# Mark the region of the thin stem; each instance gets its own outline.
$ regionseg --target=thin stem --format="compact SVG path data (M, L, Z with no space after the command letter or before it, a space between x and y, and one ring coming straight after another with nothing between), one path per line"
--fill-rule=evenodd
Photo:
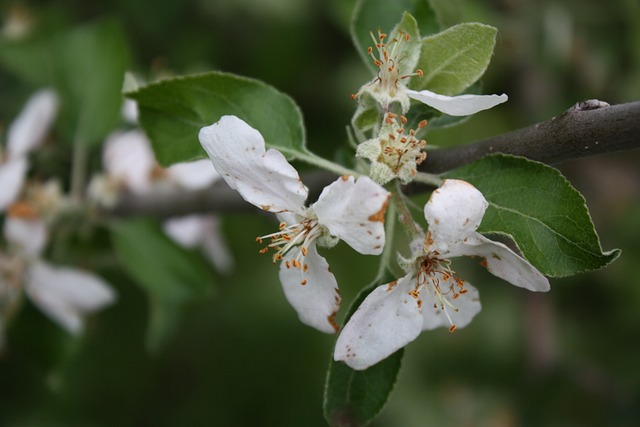
M77 136L74 141L71 178L71 198L79 204L83 201L88 155L87 144Z
M424 172L419 172L413 177L413 181L419 183L430 185L437 187L441 186L444 180L437 175Z
M398 211L398 221L402 224L406 234L411 239L415 238L418 235L423 233L423 232L414 220L408 207L406 197L402 191L399 182L396 180L393 201Z
M309 152L302 156L298 157L298 159L305 162L319 167L325 170L329 171L338 175L352 175L356 177L361 175L357 172L325 159L315 154Z

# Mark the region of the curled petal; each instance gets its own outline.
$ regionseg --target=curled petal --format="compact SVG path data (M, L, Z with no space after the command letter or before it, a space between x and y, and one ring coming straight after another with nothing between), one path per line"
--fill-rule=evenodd
M231 188L236 189L246 201L264 210L273 212L290 211L302 215L308 191L301 181L297 172L279 151L271 149L265 152L265 142L261 134L242 120L234 116L223 116L219 121L200 130L199 141L208 154L215 168Z
M385 242L384 227L384 217L390 194L382 187L367 177L360 177L357 181L351 176L340 178L325 188L313 208L319 223L327 228L331 234L340 238L361 254L381 254Z
M424 288L421 291L423 321L423 330L429 330L441 327L451 328L453 324L457 330L469 324L473 318L481 311L481 306L477 289L465 282L464 287L465 293L459 293L457 298L454 299L452 295L446 295L450 304L437 301L433 294ZM458 292L457 284L450 279L449 281L440 283L441 289L448 289L450 285Z
M301 321L306 324L326 333L334 333L339 329L334 319L341 301L336 280L334 276L329 270L328 262L317 253L314 242L307 249L307 254L303 259L303 265L298 268L294 266L292 260L300 255L300 248L295 248L289 251L281 262L279 276L287 299L298 314Z
M21 113L12 123L9 128L7 134L7 148L9 159L15 159L24 156L39 145L43 140L47 133L56 115L58 104L58 98L53 90L45 89L38 92L31 96Z
M206 188L211 185L220 178L220 175L217 173L210 160L204 159L194 161L177 163L167 168L167 172L170 178L184 188L191 190L197 190Z
M505 94L499 95L473 95L467 94L452 97L438 94L427 90L418 91L410 90L405 91L409 97L423 103L451 116L462 116L471 115L483 110L489 109L507 101L509 97Z
M17 247L20 253L32 257L36 257L40 255L44 249L48 239L48 232L45 224L43 220L36 218L22 218L9 215L5 218L4 227L4 233L6 240Z
M358 370L366 369L384 359L416 338L422 330L423 318L416 299L408 293L413 290L415 282L415 276L408 275L395 282L380 286L369 294L344 327L337 341L334 356L335 361L343 361L352 368Z
M125 132L115 132L108 137L103 150L103 165L108 175L122 183L133 192L140 193L147 191L151 185L151 177L154 167L156 167L156 160L149 141L143 132L136 130Z
M83 318L85 314L98 310L114 301L115 297L114 291L99 277L90 273L77 269L51 266L43 261L36 261L30 266L25 286L25 290L32 302L67 331L73 334L79 333L83 325Z
M27 158L22 157L14 160L10 160L6 163L0 165L0 211L6 210L18 197L23 185L28 166Z
M430 251L437 251L440 255L451 256L464 241L468 237L474 234L481 222L488 204L481 192L469 183L459 180L449 179L444 181L443 185L433 192L424 209L424 215L429 225Z
M490 273L507 281L516 286L533 291L544 292L549 291L550 287L549 281L539 271L523 258L518 255L505 245L499 242L495 242L475 232L475 235L470 237L464 246L460 247L460 255L477 256L484 258L482 263Z

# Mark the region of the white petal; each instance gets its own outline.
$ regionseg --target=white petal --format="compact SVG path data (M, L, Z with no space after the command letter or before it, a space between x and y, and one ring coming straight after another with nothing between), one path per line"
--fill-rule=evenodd
M214 166L231 188L236 189L246 201L262 209L274 212L289 211L299 214L303 213L308 190L301 182L297 172L279 151L271 149L265 152L265 141L259 132L240 119L234 116L223 116L219 121L200 130L199 137L201 144L208 154Z
M144 133L138 130L133 130L126 132L115 132L108 137L103 150L103 164L106 171L109 176L121 182L133 192L141 193L147 191L151 185L151 174L153 169L156 165L155 157L148 139Z
M137 102L131 99L125 98L122 105L121 114L124 120L129 123L134 124L138 124L138 118L139 114ZM125 81L127 78L125 75Z
M172 218L164 222L163 226L165 233L171 237L177 243L186 248L194 248L200 246L211 263L215 266L217 270L223 273L229 273L233 268L234 264L234 260L220 231L218 218L212 215L189 215L187 216Z
M183 162L175 164L166 169L170 178L184 188L191 190L197 190L207 188L220 178L220 175L217 173L210 160L205 159L189 162Z
M451 97L442 95L426 90L419 91L407 90L406 92L409 97L432 107L446 114L453 116L462 116L471 115L483 110L489 109L504 102L508 100L507 94L497 95L472 95L468 94Z
M58 100L54 91L50 90L42 90L32 95L18 117L13 121L8 130L7 137L7 151L10 159L15 159L24 156L30 151L37 147L43 140L47 133L56 115L58 104Z
M430 252L436 251L442 256L451 256L467 237L473 234L480 224L488 204L482 194L474 187L465 181L449 179L444 181L442 186L433 192L424 209L424 214L429 226L429 235L432 242L428 248Z
M202 247L206 256L218 271L225 274L229 274L233 270L235 262L220 227L218 217L213 215L204 216L204 226Z
M23 185L28 166L28 162L25 156L14 160L10 160L6 163L0 165L0 211L6 210L9 205L16 201Z
M423 330L429 330L441 327L450 328L454 324L457 330L469 324L475 315L481 311L481 306L477 289L465 282L464 288L467 292L459 295L457 299L450 298L449 302L454 306L452 307L445 304L446 314L441 304L435 300L433 296L427 289L423 288L420 293L423 302L422 311L424 319ZM441 281L440 287L443 291L451 285L457 288L457 284L451 280L446 283Z
M202 216L198 215L189 215L168 219L163 224L164 232L177 243L182 246L188 248L194 248L202 242L203 234L203 229Z
M286 297L298 314L301 321L306 324L326 333L334 333L339 329L334 319L340 303L340 299L337 282L334 276L329 270L328 262L316 252L315 243L310 243L304 262L309 269L305 272L290 265L292 259L299 254L300 247L291 249L281 261L279 275ZM290 267L286 268L289 262Z
M465 245L460 248L461 254L462 255L483 257L485 261L482 263L490 273L507 281L516 286L524 288L532 291L544 292L549 291L550 287L549 281L539 271L523 258L519 256L509 248L501 243L493 241L477 233L476 233L468 239Z
M325 188L314 205L313 209L320 224L328 228L331 234L340 238L361 254L381 254L385 242L384 225L384 215L390 195L385 189L367 177L360 177L357 181L351 176L343 176Z
M9 215L5 218L4 227L4 235L7 241L17 246L22 254L32 257L40 256L47 242L48 236L48 232L44 221L37 219L30 219L14 217Z
M32 301L36 305L45 313L69 332L74 334L80 332L83 324L83 316L87 313L93 312L115 301L115 294L108 284L96 275L77 269L51 266L43 261L36 261L30 266L25 287L25 291Z
M343 361L353 369L363 370L377 363L414 340L422 330L423 318L416 299L408 294L415 287L415 276L408 275L393 283L380 286L369 294L344 327L336 343L334 357L335 361Z

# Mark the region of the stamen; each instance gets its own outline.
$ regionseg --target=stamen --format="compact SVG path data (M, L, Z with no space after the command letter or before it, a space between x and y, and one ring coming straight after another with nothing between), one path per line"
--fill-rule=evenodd
M434 300L433 309L442 311L451 325L449 331L454 332L458 326L453 321L449 311L458 312L459 308L454 305L451 300L455 300L468 291L464 287L464 281L458 278L454 272L450 269L450 261L439 259L432 253L423 258L420 263L416 281L416 291L423 286L430 293ZM443 291L441 284L448 286Z
M377 57L374 53L374 49L371 45L367 49L367 53L372 59L374 64L379 70L378 76L371 84L379 84L380 90L394 96L398 86L398 81L415 76L421 77L425 74L419 69L412 73L404 75L398 75L401 61L405 58L400 56L401 47L402 43L407 43L410 39L410 34L403 32L399 32L399 37L391 39L388 44L384 43L387 35L378 30L378 34L377 39L371 31L370 34L377 52ZM353 98L359 97L359 92Z

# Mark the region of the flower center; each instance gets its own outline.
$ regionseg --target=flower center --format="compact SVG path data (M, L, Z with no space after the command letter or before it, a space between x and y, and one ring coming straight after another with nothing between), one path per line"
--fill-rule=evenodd
M377 79L372 84L378 83L380 91L388 94L393 97L398 86L399 80L409 78L416 75L422 77L424 74L422 70L418 69L413 73L404 75L400 75L400 64L403 58L401 55L402 51L402 44L407 42L410 38L409 33L399 32L397 37L392 39L387 43L384 42L388 35L378 30L378 35L377 40L374 34L370 32L371 37L377 51L377 58L372 47L368 47L368 54L372 57L374 64L379 70ZM352 97L357 98L358 94Z
M278 232L273 233L263 236L257 237L256 242L261 243L266 239L270 240L268 244L260 250L260 253L266 253L270 250L274 250L272 257L274 264L278 261L281 261L286 253L293 248L299 247L299 251L291 261L286 261L286 268L294 267L306 272L309 267L304 262L304 257L307 255L309 244L322 233L321 229L318 225L317 219L306 218L299 222L289 226L285 221L280 223Z
M415 175L417 171L416 166L422 163L427 158L427 153L421 150L426 146L426 140L418 140L416 137L416 130L411 129L407 133L403 125L407 123L407 117L400 115L400 123L398 123L398 115L388 112L385 116L385 128L380 136L381 152L378 161L389 166L396 175L404 165L409 165L411 177ZM418 125L418 129L424 128L427 124L427 120L422 120ZM386 130L386 135L382 133Z
M453 321L450 314L450 310L457 313L459 310L453 302L462 295L468 292L464 286L465 282L457 276L455 272L451 270L449 261L440 259L431 254L424 257L420 262L417 275L415 288L410 294L418 301L418 305L422 307L422 302L419 297L422 286L430 294L434 301L433 306L434 310L443 312L451 325L449 331L454 332L457 326Z

